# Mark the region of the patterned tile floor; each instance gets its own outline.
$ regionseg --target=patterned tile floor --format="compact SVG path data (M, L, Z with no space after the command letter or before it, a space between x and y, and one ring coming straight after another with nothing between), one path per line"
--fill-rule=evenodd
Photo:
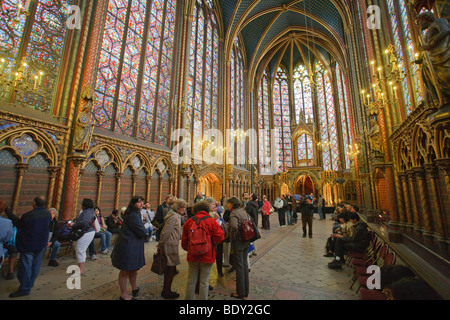
M323 257L325 242L332 229L332 220L318 220L317 214L313 222L313 238L302 238L301 222L282 228L278 227L278 217L275 213L271 218L271 231L262 230L262 238L256 242L257 255L251 257L250 290L249 300L356 300L360 297L356 292L349 289L352 270L344 265L342 270L328 270L327 263L332 259ZM46 253L40 273L29 296L17 298L14 300L116 300L120 296L117 282L118 270L112 267L109 255L99 254L97 261L86 261L86 275L81 277L81 289L68 289L67 283L70 273L65 272L70 265L76 265L76 261L71 254L59 257L60 267L48 267ZM149 271L156 242L145 243L147 265L138 272L138 282L141 287L140 300L159 300L163 278ZM219 278L214 264L209 282L213 288L208 297L212 300L233 300L229 294L235 291L235 272L229 273L224 268L224 276ZM180 248L182 264L178 266L179 274L175 277L172 289L182 294L178 300L183 300L187 276L186 252ZM0 300L11 300L7 295L17 289L19 284L18 279L6 280L0 277Z

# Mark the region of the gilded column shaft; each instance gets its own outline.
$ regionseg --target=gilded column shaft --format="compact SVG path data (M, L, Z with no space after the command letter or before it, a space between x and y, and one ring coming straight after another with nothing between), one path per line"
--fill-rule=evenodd
M405 201L406 213L406 222L411 225L413 224L413 220L411 204L410 193L408 185L408 178L406 172L401 176L402 181L403 191Z
M438 186L437 177L438 173L436 167L433 165L425 165L426 173L430 180L431 193L432 201L435 205L431 214L433 214L434 228L437 233L442 237L445 237L445 229L443 223L442 224L443 218L443 214L442 209L438 195Z
M121 186L121 179L123 174L121 173L116 173L116 184L115 197L115 201L114 199L115 204L114 208L118 209L119 207L120 190Z
M97 173L98 177L98 186L97 190L96 203L98 207L100 205L101 197L102 185L103 181L104 171L100 171Z
M425 170L421 167L412 169L416 172L415 173L416 181L418 181L420 204L422 208L422 227L426 230L432 232L430 207L429 203L428 194L425 182L426 177L425 174Z
M51 206L53 205L52 201L55 188L55 183L57 175L59 168L57 167L49 167L48 169L50 173L50 179L47 197L47 208L53 207Z
M410 170L407 172L407 176L410 193L411 200L412 206L412 222L416 228L420 227L420 221L418 209L418 205L417 198L415 190L415 178L414 171Z
M19 198L23 180L23 177L28 168L28 164L22 163L20 163L16 165L17 171L17 180L15 189L13 202L11 210L15 215L17 209Z
M405 204L405 197L404 193L408 191L407 190L405 191L403 187L403 181L405 178L405 173L401 172L403 173L398 173L398 177L399 183L397 183L397 189L396 187L398 202L399 218L399 222L403 223L408 221L407 220L406 215L405 209L406 211Z

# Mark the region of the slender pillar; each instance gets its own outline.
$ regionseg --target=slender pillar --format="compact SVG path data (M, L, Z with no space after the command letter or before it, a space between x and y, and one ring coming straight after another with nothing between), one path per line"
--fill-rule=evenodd
M151 175L149 174L147 174L146 179L146 201L150 201L151 182Z
M96 200L96 205L99 206L100 206L101 196L102 187L104 174L104 171L101 171L101 170L97 172L98 178L98 184Z
M18 205L18 203L20 195L21 188L23 180L23 177L26 172L28 168L28 164L23 163L19 163L16 165L17 175L17 180L15 189L13 202L11 210L15 215Z
M415 189L415 178L414 171L408 169L407 173L407 177L412 207L412 222L414 231L418 232L422 231L420 229L420 221L418 209L418 204Z
M121 183L121 179L123 175L122 173L117 173L115 174L116 178L116 186L115 199L115 203L114 207L117 208L119 208L120 193Z
M426 187L426 178L425 169L421 167L416 167L412 169L415 171L415 176L419 189L419 193L420 205L422 209L422 213L421 215L422 219L421 228L425 230L423 230L424 235L430 235L432 231L432 223L431 218L430 205L428 195L429 195L428 191Z
M82 164L85 160L86 156L84 155L77 154L75 155L70 155L68 158L69 165L68 166L68 172L67 177L65 181L65 191L64 198L63 215L62 220L72 220L76 215L76 207L78 199L77 196L77 191L79 183L79 179L80 169Z
M426 174L429 178L430 182L430 194L431 200L434 205L431 212L432 216L432 220L434 221L434 230L438 233L441 238L445 238L446 234L443 222L444 220L443 216L443 212L441 202L439 198L438 175L438 171L436 167L432 164L426 164L425 167Z
M56 179L59 168L60 167L49 167L48 169L50 174L50 178L48 191L47 196L47 208L51 208L53 205L54 196L55 184Z

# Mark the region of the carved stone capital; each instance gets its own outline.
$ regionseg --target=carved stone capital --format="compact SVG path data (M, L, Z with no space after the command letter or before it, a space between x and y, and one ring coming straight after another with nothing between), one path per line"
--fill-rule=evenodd
M436 166L432 164L425 164L424 167L425 170L427 175L431 178L433 179L437 179L438 177L438 171Z
M28 164L24 163L17 163L16 166L17 172L19 176L23 176L26 172L29 166Z
M49 169L48 170L50 174L50 178L56 178L58 172L60 168L59 167L51 166L47 168Z
M407 173L403 171L402 172L398 172L397 175L400 181L401 182L406 181L407 177Z
M442 171L446 176L450 175L450 159L438 159L440 160L436 160L435 162L440 171Z
M426 178L425 169L422 167L414 167L412 169L416 178L417 179L421 180L425 180Z
M69 162L71 162L73 163L75 167L79 167L83 164L86 159L86 155L78 154L73 154L68 157Z

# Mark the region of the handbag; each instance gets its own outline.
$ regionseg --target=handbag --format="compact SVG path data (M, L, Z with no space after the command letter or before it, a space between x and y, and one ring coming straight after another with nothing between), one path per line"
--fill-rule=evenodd
M89 225L83 228L72 229L68 237L69 239L70 240L74 242L75 241L79 240L86 232L90 227ZM90 221L90 223L94 228L95 230L95 223L92 221ZM95 217L94 220L98 223L97 219Z
M83 229L72 229L68 237L70 241L74 241L73 242L78 240L85 234L85 230Z
M247 215L247 218L243 219L240 223L241 239L244 241L250 241L256 236L255 225L254 221L251 217Z
M255 220L254 222L252 218L253 228L255 233L254 237L249 240L252 242L253 242L261 238L261 236L260 231L255 222Z
M158 250L158 251L154 253L153 258L153 262L151 267L151 271L159 275L163 275L167 265L167 257Z

